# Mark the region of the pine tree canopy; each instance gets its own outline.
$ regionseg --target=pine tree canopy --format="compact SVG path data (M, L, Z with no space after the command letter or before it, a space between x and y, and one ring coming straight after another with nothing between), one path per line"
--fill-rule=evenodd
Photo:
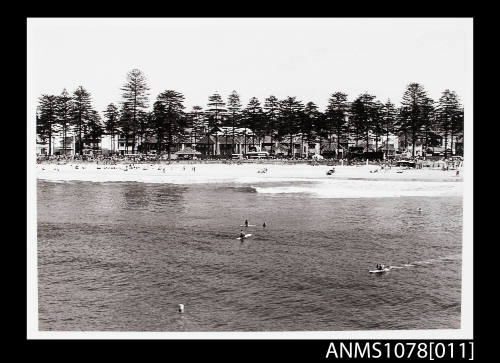
M362 93L349 103L347 94L339 91L331 93L324 108L320 110L314 102L305 103L291 96L280 99L272 94L261 103L257 97L251 97L244 107L239 94L234 90L227 95L227 104L219 93L215 92L208 97L207 107L195 106L189 111L185 111L185 96L180 92L168 89L158 94L150 109L149 102L149 89L145 75L138 69L132 69L126 76L125 84L121 88L121 99L109 104L100 114L92 107L92 95L82 86L78 86L71 95L65 88L59 95L42 94L39 98L36 113L36 129L38 140L50 145L56 134L66 139L67 133L74 137L80 154L87 143L96 143L104 134L125 137L132 145L132 150L153 135L158 139L158 150L162 149L162 145L172 145L175 136L188 135L194 142L224 127L224 133L228 136L238 128L249 129L248 134L252 134L252 142L266 135L266 142L276 147L275 140L290 142L290 152L295 156L293 140L298 140L302 143L321 137L336 145L337 149L348 140L362 140L368 148L374 142L377 149L379 141L387 145L391 135L396 135L407 150L411 146L414 154L416 145L428 146L438 144L442 138L446 150L462 139L464 128L464 109L456 92L445 88L437 102L431 99L422 85L415 82L409 83L404 90L399 107L389 100L382 104L373 94Z

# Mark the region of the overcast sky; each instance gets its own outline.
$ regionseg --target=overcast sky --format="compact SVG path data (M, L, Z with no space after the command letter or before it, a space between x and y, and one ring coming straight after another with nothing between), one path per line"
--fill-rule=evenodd
M472 69L472 19L255 19L48 19L28 19L28 104L34 103L42 93L60 94L64 87L71 93L81 84L92 94L94 108L102 112L110 102L120 103L121 96L120 87L124 84L127 72L136 67L146 75L150 89L150 106L159 93L169 88L184 93L187 111L194 105L206 107L208 96L218 91L226 101L231 90L237 90L245 106L250 97L256 96L262 103L271 93L281 99L287 96L295 96L304 102L313 101L323 110L330 95L337 91L346 92L350 101L363 92L371 93L384 102L389 98L398 105L406 86L412 82L421 83L433 99L437 100L444 89L455 90L464 102L471 91Z

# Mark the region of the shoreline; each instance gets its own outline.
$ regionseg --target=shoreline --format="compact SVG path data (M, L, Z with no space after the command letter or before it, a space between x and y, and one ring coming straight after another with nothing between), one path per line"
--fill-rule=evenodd
M456 176L456 170L444 170L430 168L416 169L403 169L395 167L384 169L377 165L334 166L336 172L331 175L326 174L332 166L322 165L271 163L188 163L163 164L155 163L146 163L134 164L130 163L104 164L92 162L80 162L67 164L49 163L37 164L35 173L38 180L63 180L104 182L109 181L128 181L183 184L229 182L245 183L260 182L309 181L349 180L427 182L463 182L463 168L459 168L459 176Z

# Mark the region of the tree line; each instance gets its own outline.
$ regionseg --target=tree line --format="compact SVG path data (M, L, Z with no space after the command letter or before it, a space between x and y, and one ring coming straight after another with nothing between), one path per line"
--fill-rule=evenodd
M195 143L203 137L212 135L218 126L226 126L226 136L231 138L233 152L237 134L236 129L243 129L244 142L247 143L247 129L260 139L268 135L273 154L274 141L287 142L292 156L294 139L299 136L302 143L319 138L326 140L330 151L335 149L337 156L342 144L349 138L354 138L357 147L360 140L368 147L371 139L375 141L375 150L379 151L379 143L391 134L401 136L406 150L411 143L413 156L418 141L426 148L436 144L436 137L444 138L445 158L448 150L453 148L454 137L463 133L463 119L464 111L457 94L449 89L445 89L437 102L431 99L422 85L418 83L410 83L404 92L399 108L389 100L382 102L373 95L366 93L360 95L350 103L344 92L336 92L330 95L326 109L322 112L314 102L303 103L295 97L287 97L281 100L272 95L264 99L263 103L253 96L244 108L237 92L233 91L225 101L218 92L208 97L207 107L195 106L189 111L185 111L183 94L174 90L166 90L157 95L151 109L149 109L149 88L144 74L139 69L133 69L126 75L126 81L122 87L122 101L118 104L110 103L103 112L103 117L93 108L90 92L80 85L71 95L64 89L60 95L41 94L37 110L37 134L40 140L49 145L49 155L52 148L52 136L61 132L64 150L67 133L71 131L75 136L79 155L83 153L84 145L97 145L104 133L111 136L113 146L116 137L124 138L127 149L130 141L133 154L144 139L155 137L157 154L165 151L170 155L170 149L175 137L185 136L186 129L191 129L190 135Z

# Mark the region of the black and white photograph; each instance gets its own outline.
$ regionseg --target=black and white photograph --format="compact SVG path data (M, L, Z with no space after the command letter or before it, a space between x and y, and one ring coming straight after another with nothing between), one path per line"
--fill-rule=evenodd
M379 338L471 339L473 330L472 215L473 18L27 18L27 196L28 204L27 255L27 332L29 338L245 338L272 339Z

